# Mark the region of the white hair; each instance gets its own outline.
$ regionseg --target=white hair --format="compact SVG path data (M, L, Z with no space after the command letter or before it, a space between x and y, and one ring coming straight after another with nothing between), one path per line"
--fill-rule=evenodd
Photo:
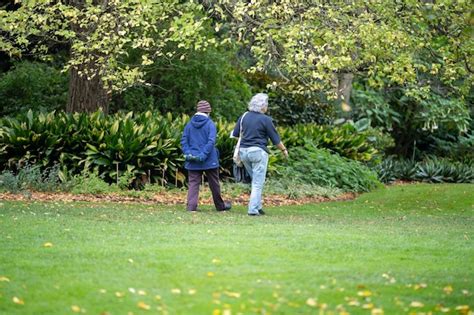
M248 110L251 111L258 112L262 113L264 109L268 107L268 95L264 93L259 93L255 95L254 95L250 101L248 105Z

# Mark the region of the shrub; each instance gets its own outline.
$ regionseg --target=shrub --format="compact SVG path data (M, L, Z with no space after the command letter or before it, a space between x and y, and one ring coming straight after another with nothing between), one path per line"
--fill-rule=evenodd
M291 178L299 183L308 183L324 187L329 187L338 188L348 192L360 192L369 191L380 184L377 178L377 174L359 162L342 157L325 149L319 149L313 144L308 143L301 147L293 148L290 153L290 157L286 165L280 161L274 169L275 175L280 178Z
M433 155L440 157L444 157L461 162L466 161L470 161L474 160L474 130L471 130L465 134L458 134L454 135L447 132L443 133L444 134L439 133L432 135L429 139L429 147L426 151Z
M30 109L37 111L49 111L64 108L67 101L68 82L67 75L57 69L44 64L25 61L17 64L13 69L0 75L0 116L11 115L26 111Z
M117 177L121 187L140 187L147 183L158 183L164 186L182 186L185 181L185 172L183 168L183 159L180 147L181 134L189 117L185 115L174 117L170 114L163 116L155 115L151 112L105 115L101 112L89 114L67 114L62 112L38 113L29 111L14 118L5 118L0 120L0 167L19 172L19 167L28 163L36 165L43 170L56 164L62 165L60 174L64 182L85 170L90 171L97 169L99 175L108 183L117 183ZM346 124L339 126L298 125L293 127L279 128L283 140L290 149L308 144L326 148L342 156L361 161L373 160L378 152L372 140L373 136L369 131L359 131L352 125ZM230 175L233 150L237 140L228 137L235 124L217 118L218 140L216 145L220 152L221 171L223 175ZM274 167L275 157L271 156L270 169Z
M6 170L0 174L0 190L3 191L7 191L13 193L19 193L21 190L21 183L20 183L18 178L12 171Z
M71 192L77 194L100 194L112 192L118 192L120 189L115 185L110 185L102 179L99 175L97 170L91 172L85 171L78 175L74 176L71 183L72 187Z
M325 148L344 157L360 161L371 161L380 152L376 149L375 145L379 140L382 133L377 134L373 129L369 129L360 132L353 123L346 123L342 125L332 126L321 126L310 124L306 125L300 124L287 128L279 127L278 130L283 140L288 147L294 147L303 146L308 143L313 144L321 148Z
M443 158L433 157L427 157L423 160L418 162L410 160L390 158L385 159L376 169L379 179L383 182L389 183L397 180L416 181L420 181L438 183L442 182L461 183L474 183L474 162L470 162L464 163Z
M0 189L14 193L29 190L49 192L58 191L67 189L67 183L62 182L59 175L59 165L55 164L54 166L42 170L40 165L31 165L27 163L20 168L16 174L13 172L8 170L4 171L0 175Z

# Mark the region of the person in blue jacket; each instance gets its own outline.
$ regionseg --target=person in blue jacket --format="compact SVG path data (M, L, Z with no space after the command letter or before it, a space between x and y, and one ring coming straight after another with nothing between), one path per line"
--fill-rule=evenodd
M217 211L225 211L231 209L231 204L224 202L221 195L219 179L219 153L215 146L216 140L216 128L214 123L209 117L211 110L209 102L202 100L197 103L197 112L185 126L181 140L182 150L185 156L185 167L188 171L188 184L187 207L187 211L198 211L199 188L201 183L201 179L203 172L206 175L212 195L215 207Z

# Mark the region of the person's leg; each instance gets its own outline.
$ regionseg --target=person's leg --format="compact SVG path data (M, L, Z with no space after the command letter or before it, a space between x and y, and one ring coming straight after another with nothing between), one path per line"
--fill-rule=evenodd
M187 210L189 211L193 211L197 210L198 201L199 197L199 189L201 181L202 175L202 171L188 170L188 185L187 206Z
M246 168L251 169L252 185L250 200L247 213L257 215L262 208L262 199L263 187L265 182L267 166L268 166L268 154L263 150L259 148L250 148L244 152L242 159Z
M219 170L220 169L216 168L214 169L210 169L205 171L205 173L207 177L210 189L212 193L214 204L217 210L222 210L226 208L226 206L222 198L221 194L219 178Z

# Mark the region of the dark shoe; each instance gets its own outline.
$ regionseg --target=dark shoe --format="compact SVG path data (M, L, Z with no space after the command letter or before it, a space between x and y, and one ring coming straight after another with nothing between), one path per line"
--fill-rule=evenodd
M259 209L258 211L260 215L265 215L266 214L263 209Z
M260 213L248 213L248 216L260 216Z
M199 212L202 210L198 209L193 209L195 210L186 210L189 212Z
M224 208L222 209L217 209L217 211L227 211L231 209L232 207L230 202L226 202Z

